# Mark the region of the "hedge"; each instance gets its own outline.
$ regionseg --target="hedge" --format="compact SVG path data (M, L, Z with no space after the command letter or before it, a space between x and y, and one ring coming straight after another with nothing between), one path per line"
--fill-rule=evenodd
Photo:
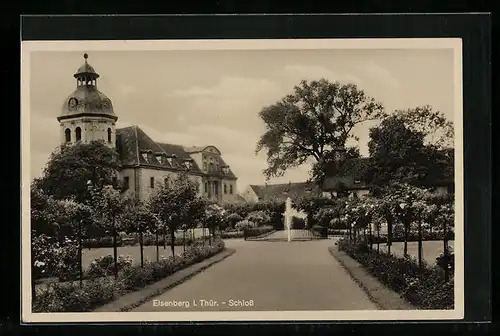
M142 288L149 284L156 282L174 273L179 270L208 258L224 250L224 242L218 238L210 245L197 243L189 247L183 255L163 258L159 261L147 261L142 268L140 265L126 267L121 271L117 280L112 277L102 277L85 281L81 288L78 282L47 284L47 288L37 294L33 302L33 312L87 312L116 299L125 294Z
M344 238L337 243L339 250L343 251L357 261L384 284L399 294L405 299L419 309L453 309L454 305L454 280L452 275L448 281L445 281L444 269L436 265L424 265L421 270L414 258L400 258L391 254L383 253L378 253L370 248L365 244L355 244Z
M83 248L109 248L113 247L113 237L100 237L102 238L83 239L82 244ZM128 246L135 246L139 245L139 238L134 236L130 237L117 237L117 247ZM176 238L174 242L175 246L191 245L195 241L189 237L184 238L180 237ZM144 235L143 240L144 246L156 246L156 237L153 235ZM158 241L158 245L161 246L165 245L163 235L160 235ZM166 240L166 245L171 247L171 240L168 234ZM196 239L202 239L201 237Z

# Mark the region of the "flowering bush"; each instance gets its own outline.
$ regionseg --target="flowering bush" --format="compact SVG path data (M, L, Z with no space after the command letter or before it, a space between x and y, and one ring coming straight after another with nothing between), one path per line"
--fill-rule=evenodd
M344 238L338 242L339 250L343 251L356 260L384 284L395 291L412 304L421 309L453 309L454 305L454 295L453 278L446 281L444 273L441 267L425 265L420 269L416 261L409 257L403 258L398 258L391 254L379 253L370 250L366 244L355 244Z
M185 267L205 259L214 255L224 249L224 243L221 239L213 241L212 245L206 245L201 242L197 242L188 248L182 256L170 257L162 258L159 262L146 261L143 268L139 265L134 265L124 268L117 280L110 277L103 277L90 280L84 282L81 289L77 283L49 284L47 288L38 293L32 304L34 312L86 312L91 311L129 292L142 288L151 283L162 279Z
M108 255L104 256L100 256L93 260L87 272L87 276L90 278L94 278L98 277L109 276L114 274L114 259L112 255ZM132 266L134 260L129 256L123 256L119 255L117 263L118 271L122 271L127 268Z
M61 281L73 280L77 279L79 272L79 253L77 243L73 241L68 238L66 238L63 245L55 250L57 261L55 272L55 274L59 279Z
M58 262L57 250L59 246L59 244L56 238L43 234L32 236L32 247L31 251L32 255L32 273L33 281L42 277L48 277L53 276L56 272L56 266Z

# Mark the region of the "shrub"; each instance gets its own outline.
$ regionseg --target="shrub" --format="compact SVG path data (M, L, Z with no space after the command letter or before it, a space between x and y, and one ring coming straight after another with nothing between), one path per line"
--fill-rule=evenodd
M107 255L98 257L92 261L88 270L86 273L87 277L92 278L110 276L114 274L114 259L112 255ZM117 260L118 272L122 271L127 268L131 267L133 263L133 259L129 256L122 256L120 255Z
M159 262L146 261L143 267L136 265L123 268L117 281L111 277L103 277L84 281L81 288L77 282L49 284L46 289L39 291L32 304L34 312L87 312L114 300L128 292L142 288L151 283L162 279L185 267L212 256L224 249L224 242L218 238L209 246L203 241L198 241L188 248L182 256L162 258Z
M306 225L305 219L294 216L293 215L291 225L293 229L303 229L307 226Z
M246 218L246 220L255 223L256 226L261 226L269 224L271 220L271 218L267 213L267 212L260 210L262 211L254 211L248 214Z
M55 250L58 262L55 266L54 275L58 277L60 281L73 280L78 278L79 272L79 253L77 243L70 240L66 238L65 244L61 247Z
M235 229L241 231L252 229L257 227L257 226L254 222L247 220L242 220L235 225Z
M347 239L341 239L338 243L339 249L345 252L362 265L373 275L386 285L398 293L405 299L412 304L421 309L452 309L454 305L454 295L453 278L445 282L444 272L440 267L424 265L421 270L416 262L412 257L400 258L384 253L378 253L370 248L365 244L353 244Z
M48 277L53 276L56 272L56 267L58 263L57 250L59 244L56 238L42 234L40 235L32 236L32 247L31 251L32 255L32 276L34 281L42 277Z

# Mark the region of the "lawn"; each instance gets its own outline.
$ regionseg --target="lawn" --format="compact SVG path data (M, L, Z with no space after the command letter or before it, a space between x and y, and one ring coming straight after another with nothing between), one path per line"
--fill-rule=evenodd
M423 260L429 264L434 265L436 261L436 257L440 255L443 251L443 241L424 241L422 249L423 253ZM404 242L394 242L391 248L391 253L397 256L401 257L403 256ZM416 258L417 258L418 254L418 242L408 242L408 253ZM384 244L380 244L380 251L387 251L387 246ZM447 243L453 248L454 246L454 241L451 240ZM375 250L377 245L374 245Z

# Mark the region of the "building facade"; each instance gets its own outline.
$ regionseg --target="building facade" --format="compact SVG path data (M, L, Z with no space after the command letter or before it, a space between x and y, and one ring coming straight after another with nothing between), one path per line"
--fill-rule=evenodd
M143 130L136 126L117 129L116 124L118 117L115 113L110 99L104 94L98 90L97 81L100 75L87 63L88 55L84 54L85 62L74 75L76 82L76 89L66 98L59 118L61 144L70 145L78 142L85 143L99 140L117 151L122 168L117 172L117 177L125 188L125 193L135 195L142 200L146 200L154 189L167 178L174 177L182 172L187 172L189 178L196 182L198 194L208 199L222 203L239 201L236 185L237 178L222 157L222 153L215 146L209 145L198 147L186 147L175 144L159 143L150 138Z

